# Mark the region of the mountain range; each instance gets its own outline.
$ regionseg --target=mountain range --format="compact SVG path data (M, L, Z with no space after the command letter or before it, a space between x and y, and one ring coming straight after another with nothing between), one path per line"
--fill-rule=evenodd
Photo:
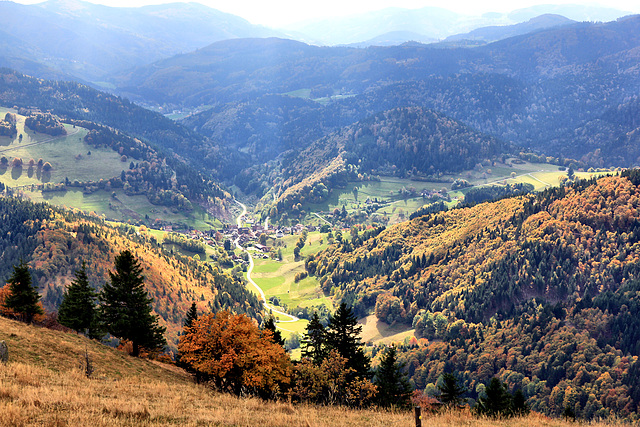
M429 8L413 10L394 8L362 14L332 21L309 22L280 29L274 29L252 24L240 17L222 12L197 3L176 3L139 7L110 7L77 0L49 0L39 4L27 5L6 1L0 2L0 65L45 78L80 80L109 88L104 82L107 77L115 73L173 56L203 48L217 41L239 38L275 37L288 38L319 45L352 44L360 47L397 44L409 41L434 42L459 33L463 33L487 26L506 26L486 30L484 36L468 35L471 39L488 41L562 24L559 19L542 18L532 19L540 15L555 13L574 20L611 20L627 14L614 9L577 6L550 6L525 9L506 14L486 14L480 17L460 15L443 9Z

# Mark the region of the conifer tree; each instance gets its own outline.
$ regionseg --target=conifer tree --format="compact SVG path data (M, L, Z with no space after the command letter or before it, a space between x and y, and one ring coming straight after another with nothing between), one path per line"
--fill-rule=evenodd
M452 406L459 405L465 400L461 397L468 390L458 384L458 380L454 374L450 373L444 373L442 379L443 379L442 384L437 386L439 393L438 399L445 405Z
M320 366L322 362L327 354L326 347L326 333L325 328L321 323L317 312L314 312L301 342L302 356L311 359L316 366Z
M6 298L4 303L5 307L13 311L19 316L21 320L27 323L31 323L35 315L44 313L42 309L38 304L40 297L36 289L32 287L32 279L27 264L22 261L18 266L14 266L14 272L7 282L10 287L10 295Z
M498 379L498 378L493 377L485 389L486 397L480 397L476 406L476 410L480 415L484 415L496 418L502 416L507 417L512 415L512 399L504 384Z
M519 416L525 416L529 414L530 410L529 406L526 402L526 398L522 390L518 390L514 393L512 401L513 411L514 415Z
M347 367L354 369L356 377L370 377L370 361L364 352L364 345L360 340L360 334L362 330L362 326L357 324L357 319L351 308L347 307L346 303L341 303L333 316L330 316L329 322L327 326L326 339L328 351L335 349L340 355L348 360Z
M115 257L115 273L109 272L110 282L105 285L99 297L102 304L100 308L101 318L108 332L117 337L131 341L133 346L133 356L139 356L141 346L148 350L159 350L167 344L163 335L165 328L158 325L158 318L152 314L151 305L152 301L144 287L144 278L142 274L142 268L137 260L129 250L125 250Z
M189 310L187 311L184 322L183 329L187 330L186 329L192 326L193 322L198 319L197 310L197 306L195 302L192 302L192 304Z
M374 382L378 389L378 403L384 407L397 407L401 408L410 406L410 399L412 388L408 381L406 374L402 372L402 366L397 360L397 351L395 346L391 346L385 351L375 375Z
M98 294L93 290L88 281L86 270L86 265L83 261L82 267L75 271L75 278L64 293L63 298L58 311L58 319L59 323L72 329L78 332L84 333L91 338L99 338L100 335L98 325L96 301Z
M273 316L269 316L269 318L265 321L264 325L264 329L266 330L270 330L272 332L273 342L280 345L284 347L285 341L282 337L281 332L277 330Z

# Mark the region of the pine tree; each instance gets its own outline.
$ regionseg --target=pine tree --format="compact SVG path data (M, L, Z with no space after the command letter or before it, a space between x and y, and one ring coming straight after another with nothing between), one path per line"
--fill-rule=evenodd
M264 326L264 330L269 330L272 332L273 342L280 345L284 347L285 341L282 337L281 332L277 330L273 316L269 316L269 318L265 321Z
M321 323L317 312L315 312L307 326L306 332L303 336L301 343L302 352L302 356L311 359L316 366L320 366L327 354L326 347L326 333L325 328Z
M362 330L362 326L357 324L357 319L351 308L342 302L334 315L330 317L326 333L327 351L335 349L340 355L348 360L347 367L354 369L356 377L362 377L366 378L370 377L370 361L363 351L364 344L360 342L359 336Z
M35 315L44 313L43 309L38 304L40 296L36 290L32 286L32 279L27 265L22 261L18 266L14 266L14 271L8 282L10 289L10 295L6 298L4 303L5 307L13 311L26 323L31 323Z
M374 382L378 389L378 394L377 396L379 404L384 407L397 407L401 408L408 407L411 403L410 399L412 388L408 381L406 374L402 372L402 366L397 360L397 351L394 345L387 349L383 356L375 375Z
M464 398L461 397L468 390L458 384L458 380L454 374L450 373L444 373L442 379L442 384L437 386L439 393L438 399L445 405L452 406L459 405L464 402Z
M72 329L78 332L84 333L88 336L95 339L100 337L97 319L97 314L96 301L98 294L93 290L89 284L86 272L86 266L83 261L82 267L75 271L75 278L64 293L63 298L58 311L58 319L59 323Z
M115 273L109 272L111 283L106 283L99 297L102 303L100 310L101 318L108 332L117 337L131 341L133 346L133 356L139 356L141 346L148 350L159 350L167 344L163 335L165 328L158 325L158 318L152 314L151 305L152 301L144 287L144 278L142 274L142 268L137 260L129 250L125 250L115 257Z
M485 389L486 397L480 397L476 406L476 411L480 414L496 418L501 416L505 416L507 417L512 415L512 399L504 384L498 379L498 378L493 377Z
M186 329L192 326L193 322L198 319L197 310L197 306L195 302L192 302L192 304L189 310L187 311L184 322L183 329L187 330Z

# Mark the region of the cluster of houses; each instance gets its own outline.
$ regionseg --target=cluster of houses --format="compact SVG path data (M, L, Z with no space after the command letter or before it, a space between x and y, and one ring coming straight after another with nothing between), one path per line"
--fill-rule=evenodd
M202 241L206 244L212 246L218 246L223 244L225 240L229 240L233 242L237 240L240 245L245 246L251 245L258 251L262 253L262 258L268 259L271 247L259 243L260 237L263 233L272 238L280 239L286 235L292 235L301 234L304 230L309 231L316 231L317 227L312 225L307 226L300 224L290 227L265 227L261 224L249 224L248 226L238 227L237 225L227 224L222 229L205 231L193 230L186 231L174 229L172 226L168 225L162 228L167 232L178 232L188 238ZM232 259L237 262L242 263L247 263L244 259L237 255L233 255Z

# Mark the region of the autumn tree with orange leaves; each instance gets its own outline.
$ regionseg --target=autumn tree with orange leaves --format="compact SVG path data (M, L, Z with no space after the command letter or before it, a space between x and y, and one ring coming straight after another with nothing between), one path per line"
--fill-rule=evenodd
M289 384L292 373L292 365L283 347L275 343L270 330L260 330L256 324L244 314L236 315L225 310L214 314L207 314L194 321L191 326L185 328L185 334L180 337L179 346L180 360L200 377L210 380L218 390L231 392L237 395L248 393L265 398L274 398L282 395Z

